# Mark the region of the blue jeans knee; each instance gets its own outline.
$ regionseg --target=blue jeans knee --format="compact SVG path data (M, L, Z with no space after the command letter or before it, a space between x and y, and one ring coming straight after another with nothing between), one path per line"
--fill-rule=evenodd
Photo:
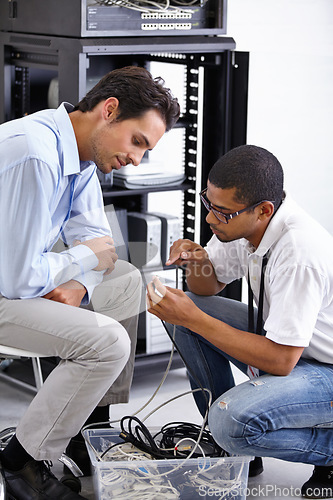
M243 455L252 454L251 447L251 442L259 436L261 432L252 425L249 425L247 412L243 405L243 401L235 395L235 398L233 394L239 385L224 394L214 402L210 409L208 421L210 430L216 442L226 451L231 454Z

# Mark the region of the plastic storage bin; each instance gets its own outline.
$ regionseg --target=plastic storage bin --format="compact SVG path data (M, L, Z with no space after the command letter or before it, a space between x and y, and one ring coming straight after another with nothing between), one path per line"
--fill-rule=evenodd
M254 457L242 456L208 458L153 460L108 460L99 460L93 449L87 444L88 451L94 470L94 485L96 496L99 500L115 499L132 500L171 500L175 499L190 500L209 498L222 499L245 500L246 496L249 462ZM84 432L85 438L100 455L113 443L122 443L123 441L119 436L120 429L89 429Z

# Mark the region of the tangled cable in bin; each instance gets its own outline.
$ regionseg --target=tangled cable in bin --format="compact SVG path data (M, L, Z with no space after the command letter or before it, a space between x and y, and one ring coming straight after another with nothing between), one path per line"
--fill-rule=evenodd
M202 456L211 457L217 457L226 456L226 452L219 447L208 430L202 431L201 426L195 424L183 422L174 422L166 424L153 436L146 426L136 416L126 416L121 419L120 424L121 431L120 436L125 442L129 442L137 448L157 459L165 459L186 458L190 453L193 458ZM197 441L201 432L201 436L199 442ZM107 449L104 454L108 451Z

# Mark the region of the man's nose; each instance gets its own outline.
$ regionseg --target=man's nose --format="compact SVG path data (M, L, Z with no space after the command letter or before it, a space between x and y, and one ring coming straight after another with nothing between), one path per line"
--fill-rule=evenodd
M211 210L207 213L206 217L206 221L209 225L211 223L216 225L217 224L220 222L212 211Z
M138 166L141 162L142 158L144 154L144 152L142 153L134 153L129 156L130 164L131 162L134 166Z

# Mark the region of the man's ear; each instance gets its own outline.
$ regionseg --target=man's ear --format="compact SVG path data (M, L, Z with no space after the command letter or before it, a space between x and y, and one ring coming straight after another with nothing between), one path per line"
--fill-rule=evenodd
M269 201L265 201L259 206L260 210L259 214L259 218L263 220L264 219L271 218L274 212L274 204Z
M119 103L118 99L114 97L110 97L104 101L103 108L102 107L103 118L108 121L112 121L115 120L119 112Z

